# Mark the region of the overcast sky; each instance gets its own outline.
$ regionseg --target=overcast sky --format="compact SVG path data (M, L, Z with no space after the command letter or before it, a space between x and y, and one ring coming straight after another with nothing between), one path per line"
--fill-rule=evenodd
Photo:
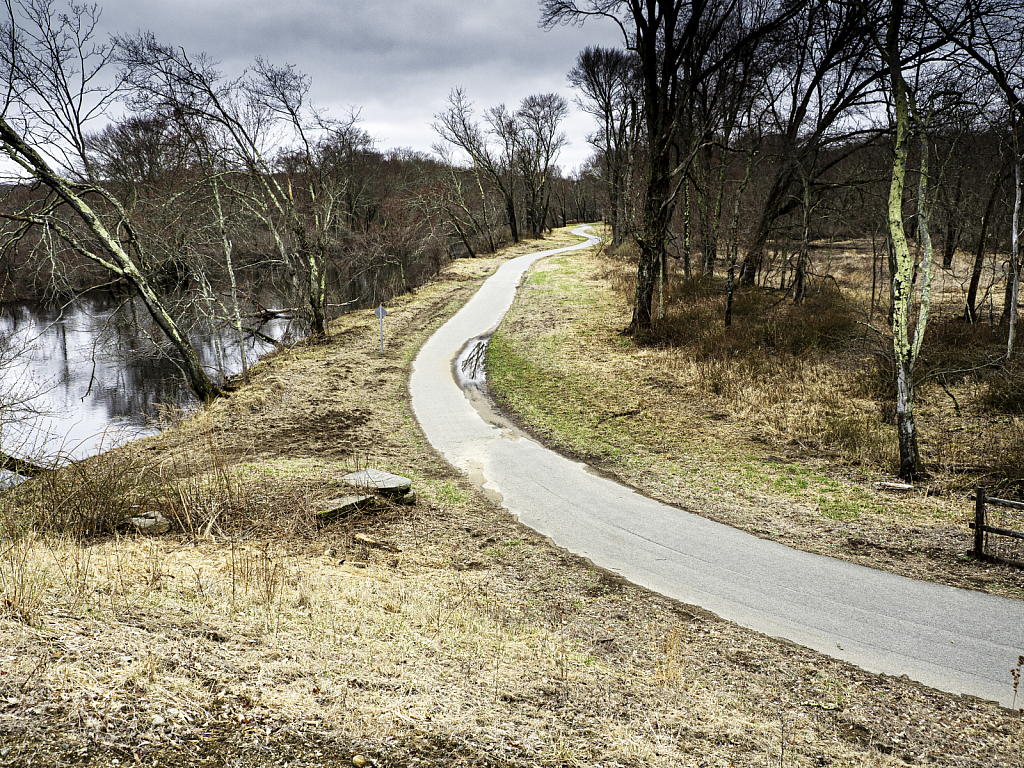
M572 110L563 127L571 143L563 151L559 165L569 170L578 167L591 154L585 137L593 128L592 120L577 109L565 77L580 50L588 44L621 45L616 26L598 19L579 27L559 27L547 32L538 26L540 12L537 0L147 0L100 0L103 27L109 32L132 33L141 30L152 32L160 42L184 47L190 52L204 51L220 62L224 75L235 75L258 55L278 64L292 63L312 77L314 103L340 116L349 105L361 109L363 127L377 138L379 148L406 147L428 152L436 137L429 125L453 88L463 86L478 110L502 103L514 108L526 95L555 91L567 97Z

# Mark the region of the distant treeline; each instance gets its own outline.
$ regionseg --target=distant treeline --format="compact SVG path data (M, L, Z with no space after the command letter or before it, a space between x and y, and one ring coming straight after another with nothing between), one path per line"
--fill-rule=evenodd
M468 122L446 134L439 114L439 158L409 151L380 151L360 123L358 111L334 116L310 104L310 79L290 65L279 66L260 58L234 77L223 74L207 56L162 43L146 32L102 41L97 34L98 7L24 0L9 5L0 54L10 83L0 124L0 142L10 161L1 199L3 298L66 298L97 287L136 294L202 400L221 394L201 368L185 328L199 314L248 334L247 318L268 310L256 299L276 290L306 321L312 337L326 337L330 316L346 309L371 305L418 286L450 258L488 252L523 236L540 237L547 228L593 215L597 186L593 178L564 178L554 163L565 140L558 128L568 106L553 94L527 97L515 112L493 108L486 131Z

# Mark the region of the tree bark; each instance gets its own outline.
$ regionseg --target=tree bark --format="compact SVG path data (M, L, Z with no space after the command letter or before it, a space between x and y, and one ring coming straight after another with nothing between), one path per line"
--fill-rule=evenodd
M1001 179L997 178L994 183L981 222L981 226L972 273L967 295L964 318L972 323L976 322L976 312L977 296L983 271L988 231L993 212L1000 193Z
M1008 325L1007 358L1011 357L1014 351L1018 308L1021 266L1020 259L1020 238L1022 195L1022 185L1024 181L1022 177L1022 161L1018 136L1018 126L1015 118L1013 127L1014 135L1014 171L1015 187L1014 204L1012 216L1011 251L1010 255L1011 273L1010 279L1012 284L1010 300L1008 304Z
M896 407L899 456L899 475L904 481L911 482L923 475L914 414L914 391L912 375L914 360L914 348L909 334L914 290L913 280L914 266L905 231L902 213L910 129L910 110L906 83L900 70L898 39L903 16L903 1L897 0L893 4L887 32L886 51L896 123L892 175L888 202L887 219L894 252L896 269L892 277L893 293L893 315L892 324L896 374L897 402Z

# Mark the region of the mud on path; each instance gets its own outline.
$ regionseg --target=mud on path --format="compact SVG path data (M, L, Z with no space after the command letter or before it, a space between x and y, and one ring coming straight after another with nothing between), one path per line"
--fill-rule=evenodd
M333 326L329 344L285 350L254 369L251 383L214 407L112 460L175 469L174 493L208 502L202 528L158 539L120 538L80 545L56 539L27 539L0 558L7 604L0 611L0 764L7 766L113 765L204 766L732 766L893 766L897 765L1020 766L1023 735L1019 716L992 704L938 693L909 681L873 675L635 588L550 545L494 506L425 445L405 398L409 365L419 346L509 254L499 258L458 261L429 286L388 306L385 354L380 353L377 321L369 312L342 317ZM312 515L323 501L340 493L340 475L368 464L410 476L420 497L416 507L381 508L318 529ZM572 238L558 234L529 248L550 248ZM10 591L14 575L21 575L22 592Z

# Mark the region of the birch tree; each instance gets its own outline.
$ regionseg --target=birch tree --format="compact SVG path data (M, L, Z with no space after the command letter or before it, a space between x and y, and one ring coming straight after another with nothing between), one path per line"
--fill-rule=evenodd
M949 35L936 34L925 40L927 23L917 7L911 19L905 0L892 0L885 16L885 37L877 43L888 74L887 80L894 123L892 170L887 207L887 222L894 260L892 279L892 327L896 382L896 422L899 453L899 476L908 482L919 479L925 474L920 452L915 414L915 367L920 355L930 311L933 258L929 226L928 165L930 152L927 136L929 119L918 103L917 94L905 75L905 61L914 60L917 83L927 62L921 57L907 57L905 51L908 47L918 53L939 50ZM903 209L910 144L915 130L921 143L921 155L917 196L917 232L921 250L920 262L910 248L905 227ZM920 297L917 297L916 280L920 271Z

